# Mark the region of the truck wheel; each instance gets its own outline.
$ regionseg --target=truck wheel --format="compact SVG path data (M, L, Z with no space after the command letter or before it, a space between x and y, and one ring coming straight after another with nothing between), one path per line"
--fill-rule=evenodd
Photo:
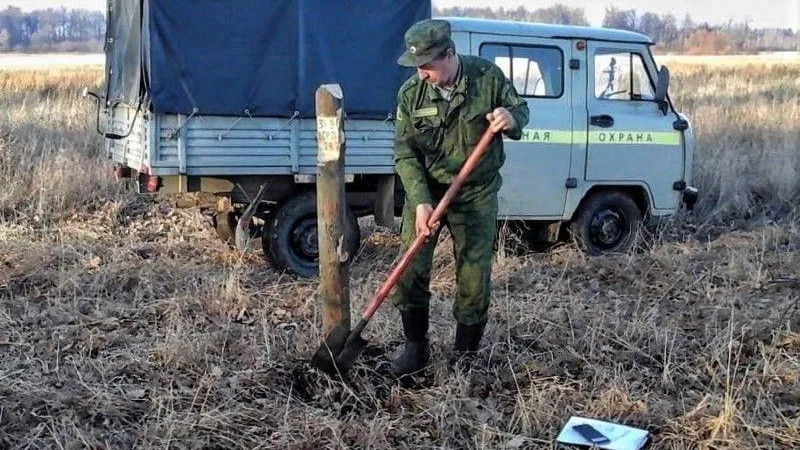
M292 197L281 206L269 222L265 225L268 230L262 241L265 256L271 265L278 270L286 270L294 273L302 277L315 277L319 274L318 261L319 257L316 206L316 195L312 191ZM346 249L350 255L354 255L360 244L360 231L357 219L348 208L344 232Z
M594 194L583 203L574 221L570 222L570 232L582 250L591 255L597 255L608 252L626 252L632 247L635 235L642 221L642 213L631 197L619 191L605 191Z

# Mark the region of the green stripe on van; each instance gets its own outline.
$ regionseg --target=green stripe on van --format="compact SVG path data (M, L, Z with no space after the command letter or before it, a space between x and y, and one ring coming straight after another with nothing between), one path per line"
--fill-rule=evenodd
M589 144L604 145L628 145L632 144L639 145L658 145L675 146L680 145L680 132L661 132L639 131L593 131L589 133Z
M546 129L523 129L520 141L534 143L557 144L572 144L572 134L570 131Z
M681 136L679 132L624 131L593 131L588 133L588 143L596 145L655 145L676 146L680 145ZM549 129L539 129L527 128L522 130L522 136L519 142L550 144L578 144L587 142L587 131L583 130L573 131Z

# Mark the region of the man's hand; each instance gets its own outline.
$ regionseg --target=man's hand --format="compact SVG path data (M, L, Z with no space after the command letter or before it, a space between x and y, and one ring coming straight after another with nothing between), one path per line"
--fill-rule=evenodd
M433 211L432 205L427 203L423 203L416 206L416 231L417 235L424 234L422 235L428 236L438 228L439 222L433 224L433 227L428 227L428 222Z
M512 129L516 126L516 122L514 118L508 110L502 107L498 107L493 111L487 114L486 118L489 122L490 129L496 133L503 131L507 131Z

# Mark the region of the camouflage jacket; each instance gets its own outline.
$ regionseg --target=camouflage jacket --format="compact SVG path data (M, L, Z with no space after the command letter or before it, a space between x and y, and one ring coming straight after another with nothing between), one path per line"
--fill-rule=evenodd
M513 85L496 65L487 60L471 56L461 55L461 75L450 101L445 100L431 84L421 81L416 74L403 84L398 93L398 106L395 129L394 152L395 167L406 192L406 201L415 206L421 203L433 203L430 184L446 185L451 183L488 126L485 116L497 107L506 107L516 120L515 128L504 133L511 139L520 140L523 127L528 123L529 113L526 101L518 95ZM471 189L500 188L499 170L505 161L502 134L498 134L462 188L462 194Z

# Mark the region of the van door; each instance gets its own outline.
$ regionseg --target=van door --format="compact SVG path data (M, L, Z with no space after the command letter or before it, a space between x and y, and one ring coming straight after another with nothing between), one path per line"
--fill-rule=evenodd
M572 141L571 77L565 75L565 61L569 61L571 53L570 41L512 36L473 34L471 41L472 53L495 63L513 82L517 92L527 100L530 118L520 141L505 139L504 144L506 160L501 172L504 182L499 194L499 218L504 219L547 219L560 220L564 211L567 190L566 182L569 177Z
M586 180L595 182L642 185L650 191L653 210L668 210L678 207L679 193L673 189L674 183L683 179L683 134L673 128L673 123L679 118L671 111L663 115L654 99L656 72L655 68L644 55L650 54L645 45L589 41L588 50L589 82L587 91L588 125L588 138L586 172Z

